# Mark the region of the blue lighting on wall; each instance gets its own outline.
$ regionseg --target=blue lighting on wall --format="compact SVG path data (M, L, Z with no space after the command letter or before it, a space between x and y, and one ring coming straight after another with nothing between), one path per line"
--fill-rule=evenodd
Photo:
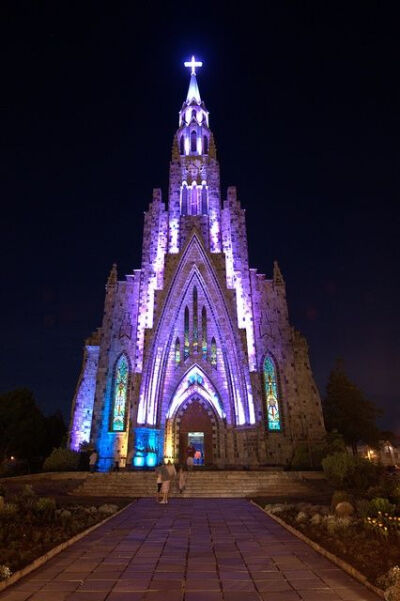
M133 460L133 465L138 468L147 467L154 467L162 461L163 453L163 433L160 429L156 429L144 427L137 427L135 430L135 452Z

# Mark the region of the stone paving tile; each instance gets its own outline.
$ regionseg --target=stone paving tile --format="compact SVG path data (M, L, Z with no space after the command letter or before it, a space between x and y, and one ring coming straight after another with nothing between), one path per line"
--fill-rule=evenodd
M79 541L30 575L0 594L0 601L375 601L379 598L337 567L286 531L257 508L242 499L172 499L168 506L157 505L153 499L141 499L137 503Z

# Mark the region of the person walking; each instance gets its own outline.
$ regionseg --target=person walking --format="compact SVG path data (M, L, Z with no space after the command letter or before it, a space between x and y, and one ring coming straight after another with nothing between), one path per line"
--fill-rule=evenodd
M168 495L169 493L171 480L175 479L176 471L174 465L169 461L162 466L161 474L162 484L161 488L162 496L161 504L168 504Z
M178 475L178 482L179 492L181 495L184 491L186 486L187 473L187 469L186 465L181 465L179 466Z
M156 498L156 502L160 502L162 498L161 488L162 488L162 466L158 465L155 469L157 487Z
M90 455L89 460L89 468L91 473L94 473L96 468L96 466L98 459L98 455L96 450L94 449Z
M187 458L186 459L186 464L189 471L193 470L194 459L196 451L195 447L194 446L190 444L187 448L186 453Z

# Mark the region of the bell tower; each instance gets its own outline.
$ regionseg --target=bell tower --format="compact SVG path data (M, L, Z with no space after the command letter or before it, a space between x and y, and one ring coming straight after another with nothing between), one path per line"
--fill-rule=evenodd
M179 127L174 137L170 170L169 207L169 253L178 253L190 232L195 226L202 234L206 247L212 252L221 252L221 225L220 221L221 211L219 166L216 157L214 138L209 126L209 113L201 98L195 69L202 66L202 62L196 61L194 55L190 61L185 62L185 66L192 68L187 96L179 113Z

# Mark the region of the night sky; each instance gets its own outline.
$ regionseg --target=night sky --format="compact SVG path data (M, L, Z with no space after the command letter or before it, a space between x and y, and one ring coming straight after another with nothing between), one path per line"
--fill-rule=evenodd
M364 2L270 2L262 15L253 3L242 3L240 13L231 3L133 2L2 2L1 134L1 254L2 258L0 392L19 386L31 387L45 412L61 408L67 418L81 364L84 339L101 324L106 280L113 262L117 263L120 278L140 266L144 211L151 200L153 187L161 187L167 201L169 159L179 110L186 95L189 78L183 64L193 53L205 62L198 76L200 91L210 114L221 170L223 198L228 185L236 185L246 211L251 265L271 277L273 260L277 258L286 281L291 322L308 338L313 370L322 396L336 357L342 356L351 379L385 410L382 426L400 432L399 389L400 358L399 209L399 44L397 4Z

